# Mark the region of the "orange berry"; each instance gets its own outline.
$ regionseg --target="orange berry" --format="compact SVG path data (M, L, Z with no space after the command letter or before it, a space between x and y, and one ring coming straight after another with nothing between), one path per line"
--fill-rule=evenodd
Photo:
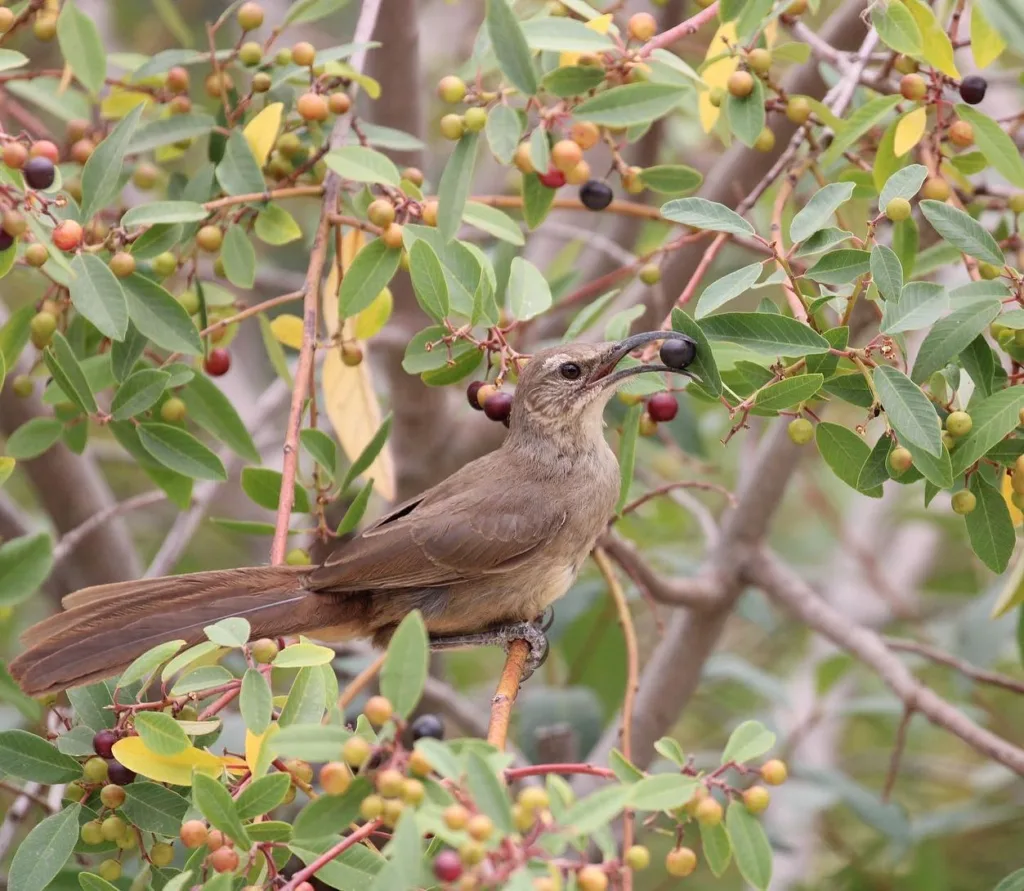
M64 220L54 228L52 235L53 243L60 249L67 252L75 251L81 244L83 236L83 230L81 225L77 222L73 220Z
M553 166L564 173L570 172L582 159L582 150L576 142L570 139L557 141L551 150L551 161Z
M327 100L319 94L308 92L299 97L296 107L299 114L305 121L325 121L329 115L329 106Z
M631 16L628 22L628 31L630 36L634 39L645 42L651 39L657 32L657 22L652 14L644 12L640 12Z
M588 121L574 123L570 130L570 137L579 147L585 151L596 145L600 137L600 130L596 125Z

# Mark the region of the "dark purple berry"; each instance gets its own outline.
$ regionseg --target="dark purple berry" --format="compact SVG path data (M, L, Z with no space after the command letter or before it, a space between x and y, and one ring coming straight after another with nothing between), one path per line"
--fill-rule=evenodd
M29 159L25 164L22 171L25 181L29 187L40 190L49 188L55 180L55 166L49 158L37 156Z
M109 759L113 757L112 748L118 739L118 735L110 730L101 730L94 735L93 740L93 748L97 755L104 758Z
M663 342L659 354L662 363L670 368L681 369L685 368L693 362L696 357L696 346L694 342L688 339L668 339Z
M593 211L600 211L608 207L614 197L611 187L599 180L590 179L581 186L579 192L579 197L584 206Z
M108 777L110 782L122 786L127 785L133 782L136 777L136 773L132 771L117 761L112 759L108 763Z
M647 410L653 421L660 423L671 422L675 417L678 411L678 403L675 397L669 393L662 392L652 395L648 401Z
M4 230L0 229L0 252L8 250L14 243L14 237Z
M472 381L467 388L467 399L471 407L476 410L483 410L478 400L478 395L479 391L484 384L482 381Z
M440 740L444 738L444 725L442 720L439 716L432 714L423 714L414 720L410 728L413 741L423 738L430 738Z
M490 396L484 404L484 411L487 417L494 421L507 421L510 416L513 400L512 394L503 392L497 392Z
M986 93L988 84L986 79L977 75L970 75L962 79L960 86L960 94L965 103L972 105L976 105L982 101Z
M457 881L462 876L463 866L459 854L453 850L442 850L436 856L434 862L434 874L439 881L448 883Z

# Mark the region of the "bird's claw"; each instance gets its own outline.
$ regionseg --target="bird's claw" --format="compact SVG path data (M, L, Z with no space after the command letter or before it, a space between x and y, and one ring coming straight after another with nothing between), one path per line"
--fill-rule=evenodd
M530 653L522 673L521 682L525 681L531 677L535 670L541 666L548 656L549 646L547 638L544 632L549 625L541 627L538 623L530 622L522 622L500 628L499 635L507 653L515 640L523 640L530 645Z

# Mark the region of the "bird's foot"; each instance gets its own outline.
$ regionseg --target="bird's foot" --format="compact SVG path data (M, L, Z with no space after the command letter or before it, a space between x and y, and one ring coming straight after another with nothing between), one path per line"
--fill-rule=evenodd
M502 646L507 652L514 640L525 640L530 646L530 653L523 672L522 681L527 680L545 660L548 653L548 642L544 632L545 628L534 622L521 622L494 628L488 631L477 633L431 637L430 642L431 649L441 651L445 650L478 646Z

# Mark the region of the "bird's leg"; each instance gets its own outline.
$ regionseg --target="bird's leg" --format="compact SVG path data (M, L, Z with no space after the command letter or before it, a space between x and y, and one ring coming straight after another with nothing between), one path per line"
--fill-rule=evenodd
M444 650L480 646L501 646L507 651L514 640L525 640L530 646L530 653L524 672L522 680L527 680L545 660L548 653L548 643L543 629L535 622L521 622L497 627L484 632L465 634L431 637L430 642L431 649L440 651Z

